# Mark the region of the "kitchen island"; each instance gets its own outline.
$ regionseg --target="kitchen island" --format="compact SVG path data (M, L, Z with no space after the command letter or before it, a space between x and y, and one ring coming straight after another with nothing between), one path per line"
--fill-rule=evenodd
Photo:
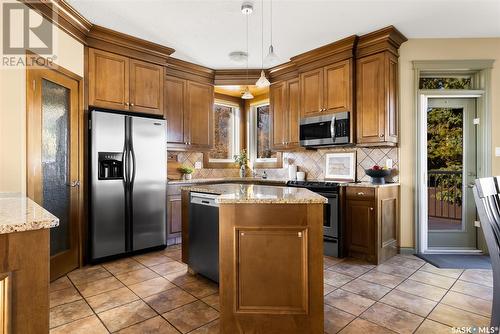
M220 318L220 333L323 333L323 205L327 199L306 189L244 184L219 184L207 185L200 184L190 187L185 187L182 192L183 218L183 230L189 232L191 194L215 194L215 201L218 207L218 218ZM183 237L183 259L189 266L189 253L190 241L188 232Z
M58 226L59 220L30 199L21 195L0 193L0 333L49 333L49 263L50 259L49 250L49 229Z

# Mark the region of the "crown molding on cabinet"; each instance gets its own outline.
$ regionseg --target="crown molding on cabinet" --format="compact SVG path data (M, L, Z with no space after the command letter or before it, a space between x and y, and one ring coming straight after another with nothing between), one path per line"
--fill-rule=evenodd
M408 40L401 32L392 25L364 35L359 38L358 44L356 50L356 57L358 58L363 57L383 51L389 51L397 57L399 56L398 50L401 44Z
M158 44L125 34L97 25L93 25L87 35L87 45L91 47L128 56L132 58L136 58L140 60L145 60L162 65L167 64L167 60L169 57L175 50Z
M309 51L293 57L289 60L298 67L300 73L302 72L327 65L332 63L354 57L358 36L353 35L343 39Z
M248 69L248 73L246 69L224 69L220 70L215 70L215 78L214 85L254 85L260 76L261 69ZM268 73L265 74L268 75Z
M41 15L52 23L60 28L71 36L84 44L86 44L87 35L92 27L92 23L85 18L72 7L63 0L41 0L37 1L29 0L17 0L20 2L41 14Z
M204 83L213 84L214 82L215 70L199 65L175 58L169 57L167 61L166 75L173 76L194 81Z
M271 68L268 70L269 76L270 81L273 82L295 78L298 76L298 69L295 63L294 63L290 61L289 62L282 64L276 66Z

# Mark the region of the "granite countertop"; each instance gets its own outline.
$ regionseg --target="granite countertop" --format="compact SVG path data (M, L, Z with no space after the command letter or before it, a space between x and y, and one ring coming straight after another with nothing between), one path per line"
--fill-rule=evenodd
M167 185L174 185L193 184L214 183L218 182L223 183L249 183L253 182L264 183L279 183L285 185L288 180L282 179L264 179L260 177L246 177L242 178L236 177L232 177L230 178L206 178L202 179L180 180L169 180Z
M184 187L181 189L196 192L208 193L220 195L216 200L220 204L250 203L277 204L299 204L322 203L326 203L327 199L313 192L303 188L296 188L276 186L246 184L240 183L228 183L226 184L205 185L201 184L192 186Z
M15 194L0 193L0 234L4 234L16 232L35 230L59 226L59 219L30 199L21 195Z
M359 182L355 183L345 183L341 184L342 186L355 187L369 187L373 188L388 187L399 186L399 183L395 183L377 184L373 184L369 182Z

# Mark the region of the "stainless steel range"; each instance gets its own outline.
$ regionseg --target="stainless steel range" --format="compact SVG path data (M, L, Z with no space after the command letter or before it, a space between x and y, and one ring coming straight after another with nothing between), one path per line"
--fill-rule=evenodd
M328 201L324 206L324 221L323 225L324 237L324 254L330 256L339 257L343 257L343 235L342 226L340 222L339 188L340 189L339 183L333 182L311 181L288 181L286 186L305 188L326 197Z

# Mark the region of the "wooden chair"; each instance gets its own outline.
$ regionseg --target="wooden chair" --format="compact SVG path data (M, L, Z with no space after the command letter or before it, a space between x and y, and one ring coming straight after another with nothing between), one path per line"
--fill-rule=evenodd
M487 244L493 271L493 303L491 319L491 327L500 327L500 176L477 179L476 184L473 190L475 200L482 228ZM494 332L498 334L498 330Z

